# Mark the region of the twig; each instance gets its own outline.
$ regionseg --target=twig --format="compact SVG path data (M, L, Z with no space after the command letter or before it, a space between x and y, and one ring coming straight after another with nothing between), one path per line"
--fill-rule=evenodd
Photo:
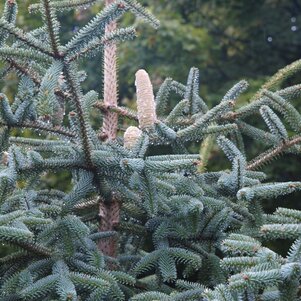
M109 112L108 111L117 113L118 115L122 116L138 121L138 118L136 114L123 107L115 106L108 105L100 101L96 103L95 102L94 107L99 109L105 113Z
M264 164L271 160L282 153L287 149L291 147L300 142L301 142L301 137L299 136L294 138L293 139L288 141L284 141L283 143L278 146L267 151L263 156L261 155L254 159L248 164L247 169L248 170L254 170L258 168Z
M55 56L52 52L38 44L36 40L33 38L28 37L28 35L20 29L19 28L15 29L12 24L11 24L4 20L0 20L0 26L3 30L7 31L10 35L12 35L16 38L25 43L32 48L41 52L51 57L55 57Z
M24 249L30 252L30 253L34 253L40 255L48 257L50 257L52 253L51 250L43 246L38 245L25 242L14 242L14 245L16 245L23 249Z
M28 70L14 60L12 59L7 59L6 61L10 64L10 68L13 68L17 70L28 77L39 87L41 84L41 80L33 74L28 71L30 70ZM71 96L67 93L59 89L56 89L54 92L56 95L61 97L66 100L68 100L70 97Z
M75 134L68 130L60 127L53 128L46 125L41 124L34 122L26 122L14 124L13 126L7 124L2 121L0 121L0 126L4 126L18 128L23 128L36 129L56 134L61 135L72 138L75 138L76 136Z
M268 90L272 88L276 85L280 83L287 78L292 75L293 75L301 70L301 59L298 60L285 67L281 69L269 79L251 99L250 102L252 102L256 100L262 96L261 94L263 90Z
M50 5L50 1L48 0L43 0L43 7L45 11L45 17L47 25L49 31L49 35L53 52L55 57L60 58L61 56L58 49L58 39L57 34L55 31L55 26L54 21L53 10Z
M84 116L84 110L83 110L81 101L79 93L80 93L79 88L79 83L75 82L76 78L74 78L72 72L75 72L75 70L71 70L71 68L70 64L65 63L65 67L66 79L68 83L70 88L70 92L72 95L78 118L81 135L81 140L82 140L85 157L86 160L89 166L93 167L93 164L91 156L91 147L86 122Z

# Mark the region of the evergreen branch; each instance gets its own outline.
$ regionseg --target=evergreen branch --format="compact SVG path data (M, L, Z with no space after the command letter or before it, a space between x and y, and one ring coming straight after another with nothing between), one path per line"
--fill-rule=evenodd
M252 102L258 99L262 96L262 91L267 90L274 88L276 85L280 85L283 81L297 73L301 70L301 59L300 59L281 69L269 79L251 99L250 102Z
M101 38L96 38L92 40L88 43L79 49L76 50L75 54L71 55L68 59L69 63L75 60L78 60L80 57L90 55L88 54L93 55L95 51L99 51L103 48L108 47L118 41L124 41L128 40L133 39L136 35L135 29L132 27L127 27L129 28L125 28L117 30Z
M272 134L272 133L265 131L246 123L240 120L237 120L236 123L238 126L241 133L247 136L262 142L265 145L269 147L273 146L279 143L279 139Z
M35 50L7 47L6 46L0 48L0 56L7 60L8 59L22 59L26 61L31 60L36 60L37 62L46 63L51 63L51 58L42 53Z
M98 14L85 26L76 33L76 34L65 46L67 51L74 51L79 47L86 44L94 38L100 37L104 35L106 26L107 26L119 18L125 13L127 9L122 5L119 0L108 6ZM113 30L117 29L114 26L112 29Z
M93 106L104 112L109 111L114 112L121 116L134 120L138 122L138 117L136 113L132 111L131 111L125 107L115 106L108 105L101 101L97 101Z
M116 230L121 232L125 232L138 235L141 236L145 236L147 235L147 231L146 231L145 227L142 226L138 224L132 224L124 222L120 222L115 228Z
M169 114L164 121L168 125L176 124L179 125L183 122L183 111L184 113L186 108L187 109L189 105L189 100L184 99L178 103ZM159 111L161 116L162 115L163 109L160 111L160 106L158 109L157 105L158 103L161 107L162 106L164 105L163 100L164 95L161 96L161 100L160 102L156 102L156 107L157 115ZM193 123L193 118L190 118L187 120L187 124L190 125ZM163 94L163 91L160 92Z
M79 203L74 206L74 209L80 210L84 210L88 208L95 207L93 206L99 205L100 201L104 201L100 199L102 198L94 198L96 197L89 199L84 201L84 202Z
M236 103L232 100L225 100L207 112L198 119L190 126L178 132L177 135L179 138L192 136L201 128L202 128L210 123L215 120L221 118L221 115L226 113L226 112L231 110L235 104Z
M199 69L198 69L194 67L190 69L190 70L187 82L186 89L184 96L184 100L185 99L189 100L190 104L190 109L191 115L193 115L199 112L199 104L197 101L198 99L192 96L197 95L199 95Z
M203 248L198 244L190 241L185 241L182 239L176 238L175 236L174 240L183 245L185 248L193 250L194 252L199 254L204 258L209 258L210 254Z
M288 138L288 134L285 127L277 115L267 106L262 106L260 109L260 113L265 122L269 128L271 133L276 137L281 140L287 140Z
M225 95L222 100L223 101L228 101L237 99L239 95L245 91L248 87L249 85L247 81L243 80L241 80L241 81L234 85Z
M51 133L59 135L62 135L71 138L75 138L76 136L74 133L68 130L61 127L56 127L54 128L46 124L44 124L36 122L25 121L25 122L15 124L12 126L2 121L0 121L0 126L5 126L19 128L24 128L35 129Z
M171 301L176 299L173 299L168 295L164 293L160 292L156 292L148 291L149 292L141 293L139 294L134 296L132 299L132 301L152 301L156 300L165 301Z
M36 110L39 116L47 116L54 117L55 113L60 107L58 100L55 96L54 92L58 85L58 82L62 72L63 64L59 60L55 60L43 76L36 99Z
M41 84L41 79L39 79L37 75L32 73L29 68L28 68L25 66L23 66L16 61L11 58L6 58L5 60L10 64L10 68L12 68L16 70L22 74L28 77L39 87ZM66 92L63 91L59 89L55 89L54 93L58 96L63 98L64 99L70 99L70 95ZM1 48L0 50L1 52Z
M24 66L23 66L16 61L12 59L8 58L5 60L9 63L10 67L16 70L22 74L28 77L37 85L39 85L41 81L40 80L34 73L33 75L31 71L30 73L30 69Z
M18 7L16 0L6 0L6 1L3 14L3 18L9 22L10 23L14 23L16 22Z
M48 7L54 8L60 11L74 9L79 8L86 7L95 3L99 1L100 0L65 0L61 1L50 2ZM38 4L31 4L28 9L30 13L34 13L41 9L41 4L37 3Z
M256 200L274 198L285 195L301 190L301 182L285 182L283 183L275 183L269 184L271 183L265 184L255 185L251 187L245 187L239 190L237 194L238 201L239 200L245 200L249 202Z
M218 144L221 148L229 160L232 161L236 158L238 158L242 161L245 161L245 159L241 152L240 151L235 145L233 142L223 136L219 136L217 140Z
M59 32L58 34L59 25L57 21L56 20L54 9L52 8L50 4L50 0L42 0L41 2L41 6L43 17L44 15L45 22L47 25L49 35L53 52L54 56L58 58L62 56L59 51Z
M134 0L122 0L131 11L136 15L144 20L150 24L156 29L160 26L160 23L158 19L157 19L150 13L142 7L139 3Z
M28 260L28 259L33 257L32 255L27 253L28 252L20 251L19 252L15 252L13 253L0 258L0 264L3 265L9 263L17 261L15 260L20 260L20 259L24 260Z
M247 166L247 170L255 170L261 167L265 164L272 160L279 155L281 155L284 151L297 144L301 142L301 137L299 136L292 138L291 140L285 141L279 145L275 147L272 148L251 161Z
M13 69L21 79L12 104L4 94L0 95L0 150L2 157L0 164L0 240L18 249L14 254L0 258L0 299L4 301L48 299L59 300L154 300L204 300L208 301L271 300L291 301L297 298L301 272L300 265L301 211L281 208L273 214L265 214L260 201L287 195L301 190L301 182L263 183L267 175L253 170L283 153L301 154L301 116L289 101L301 96L301 85L295 85L273 93L262 89L257 100L234 111L235 101L248 85L243 80L227 92L220 104L209 110L199 94L199 70L192 67L185 85L168 78L162 85L155 101L150 77L143 69L136 73L137 99L137 113L118 105L116 54L116 42L134 37L134 30L130 28L117 30L117 21L127 10L157 26L159 22L135 0L105 0L106 6L63 47L59 43L59 24L55 17L57 12L90 6L98 0L41 0L29 8L33 11L40 10L45 25L27 34L14 25L17 12L17 0L5 0L4 14L0 22L0 46L0 56L6 64L1 73L3 77ZM79 59L93 55L104 50L104 101L100 102L97 92L91 90L83 94L81 86L84 76L78 71ZM231 163L231 170L205 172L215 138ZM71 177L71 191L64 181L62 190L38 190L45 185L40 177L54 171L66 171ZM252 237L263 239L286 238L297 239L285 258ZM247 164L243 135L259 140L267 150ZM15 128L36 130L57 136L58 140L14 137L10 130ZM96 134L89 116L93 109L101 110L104 116L103 136ZM244 118L260 113L271 132L243 123ZM301 62L289 68L266 84L271 88L300 69ZM66 103L70 112L68 127L56 127L40 120L52 115L54 125L63 121L63 107ZM132 124L138 121L140 128L129 126L122 137L117 137L119 116L131 119ZM202 145L202 156L189 153L205 135L210 136ZM171 92L178 94L182 99L169 114ZM292 137L278 116L279 111L297 135ZM132 274L144 278L136 281ZM196 171L202 163L202 174ZM189 277L192 282L178 280Z
M158 116L160 116L164 115L166 109L169 96L171 91L171 87L172 79L170 78L166 78L163 83L160 87L158 92L157 93L155 101L156 101L156 112ZM188 99L187 102L189 103Z
M259 111L260 107L264 105L272 106L271 105L271 100L269 97L260 95L262 96L251 103L241 107L236 111L234 112L230 112L224 115L223 118L225 120L233 120L242 119L252 114L254 114ZM287 101L290 101L299 98L301 94L301 85L297 84L280 90L273 93L283 98ZM264 91L263 89L261 93Z
M0 113L1 119L5 121L6 122L8 126L12 126L17 123L18 123L18 120L12 110L7 97L3 94L0 94Z
M297 110L288 102L282 97L278 95L275 93L265 90L261 92L263 93L263 95L268 97L268 98L272 100L271 105L275 107L278 111L282 113L289 124L292 128L294 130L298 133L301 129L301 116Z
M17 39L22 42L23 42L30 47L37 51L47 55L47 56L54 57L54 54L46 48L44 48L40 42L31 36L32 35L27 34L20 29L9 23L3 19L0 19L0 27L3 31L4 30Z
M44 256L49 256L51 255L51 251L45 247L37 244L32 241L31 241L33 237L33 234L27 230L12 227L2 226L0 228L0 240L11 244L33 253Z
M74 160L68 159L55 159L57 160L50 159L46 159L42 161L37 163L37 162L29 166L27 166L21 167L16 169L20 172L22 172L26 173L33 172L39 170L39 171L48 170L57 170L74 169L78 170L79 169L90 170L91 168L83 163L79 162L74 162Z
M40 300L50 294L50 292L54 290L57 285L57 283L59 280L59 275L50 275L38 280L25 288L21 292L22 299L33 300L38 298Z
M170 89L179 95L183 97L185 97L186 90L186 86L176 81L172 80L170 84ZM206 113L208 111L208 107L207 106L204 102L203 100L199 95L192 92L192 96L197 102L200 105L202 112Z
M91 156L91 148L86 121L84 117L84 112L81 101L80 96L80 91L79 84L76 79L71 65L65 62L65 69L66 79L70 88L70 93L72 94L74 103L76 108L79 123L80 131L80 136L83 144L83 148L86 160L89 166L92 168L93 164Z
M53 251L41 245L33 243L25 242L18 242L13 244L16 245L25 250L29 252L29 253L33 253L42 256L50 257L52 255Z
M16 1L14 0L8 0L6 1L5 1L3 14L2 18L8 22L8 23L15 24L17 16L18 6ZM0 31L0 44L2 47L8 37L8 33L1 30Z
M300 237L301 232L301 228L300 223L288 223L284 224L266 224L261 227L260 231L265 239L296 239Z

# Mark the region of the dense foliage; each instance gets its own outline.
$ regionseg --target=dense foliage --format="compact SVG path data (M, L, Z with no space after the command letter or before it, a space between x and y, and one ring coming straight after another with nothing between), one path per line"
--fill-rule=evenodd
M3 79L13 71L20 78L16 93L11 99L5 94L0 94L0 137L2 156L0 176L0 242L12 247L10 254L0 258L0 296L2 301L57 300L142 300L205 300L235 301L264 300L294 301L299 299L301 244L300 229L301 211L279 207L272 215L263 211L262 204L266 201L301 191L301 182L269 182L260 168L282 154L300 154L301 140L301 115L291 102L300 96L300 84L278 89L286 80L300 69L301 63L297 61L276 73L252 98L249 104L237 107L237 99L248 89L248 83L243 80L234 85L216 105L207 105L199 94L199 69L191 67L185 84L171 78L166 78L155 97L150 77L145 70L139 69L135 74L137 111L117 105L116 42L134 39L135 27L117 28L117 22L126 12L139 17L155 28L159 25L158 20L134 0L107 0L105 6L85 25L78 29L68 41L60 36L62 14L74 9L93 5L96 0L43 0L30 6L30 11L42 17L42 26L26 31L16 26L17 4L16 0L6 0L0 24L0 56L4 66L1 75ZM104 91L103 102L95 90L84 91L82 87L87 76L83 69L84 64L99 54L103 56ZM71 189L44 189L41 180L45 175L68 171L72 177ZM207 165L215 142L229 164L229 169L211 171ZM278 239L288 239L292 245L286 255L279 254L266 243ZM252 159L244 142L251 139L260 143L262 149ZM36 138L27 138L15 129L25 129L38 134ZM260 115L266 128L258 128L250 123ZM96 110L103 125L91 123ZM134 125L123 129L123 119L128 119ZM191 153L201 143L201 154Z

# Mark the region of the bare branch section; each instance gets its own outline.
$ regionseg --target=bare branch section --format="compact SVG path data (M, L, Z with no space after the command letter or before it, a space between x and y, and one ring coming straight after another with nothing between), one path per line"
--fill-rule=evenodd
M137 121L138 121L138 117L136 113L124 107L114 106L107 105L102 102L98 102L94 104L94 107L99 109L100 110L105 114L107 114L110 112L116 113L120 116Z
M104 92L104 104L108 106L117 106L118 91L117 84L117 47L116 43L110 43L105 47L104 52L103 64L104 76ZM104 116L103 122L102 133L102 137L106 140L111 140L116 138L117 132L118 120L118 116L115 112L107 111ZM106 26L106 35L116 30L118 24L114 21ZM106 0L106 4L107 6L115 2L115 0Z
M108 204L101 202L99 208L100 226L99 231L102 232L111 231L115 230L119 223L120 219L120 202L115 198L113 196L111 202ZM115 237L110 237L104 240L100 240L98 244L98 248L106 255L112 257L117 257L117 242Z
M276 147L272 148L251 161L248 165L247 168L249 170L255 170L259 168L270 161L274 159L278 156L282 154L284 151L293 146L301 142L301 137L299 136L287 141L285 141L281 144Z

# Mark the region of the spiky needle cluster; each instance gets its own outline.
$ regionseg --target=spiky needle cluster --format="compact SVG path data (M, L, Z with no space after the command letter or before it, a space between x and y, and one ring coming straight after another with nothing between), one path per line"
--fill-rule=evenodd
M9 72L16 72L19 78L18 90L13 99L0 94L0 144L2 155L0 175L0 243L13 246L10 253L0 259L0 297L1 301L61 300L77 300L187 301L192 300L238 301L265 300L296 301L300 299L301 211L279 207L274 214L265 214L261 202L301 190L301 182L267 183L265 173L257 170L281 154L289 153L300 154L301 140L301 116L291 102L301 94L300 84L273 92L262 88L251 103L236 109L235 104L240 94L246 90L248 84L243 80L229 90L219 104L210 109L199 95L199 69L191 68L186 85L167 77L155 97L150 79L145 69L136 73L137 99L137 113L117 105L116 42L133 38L135 34L133 27L117 29L116 22L128 10L157 28L159 22L135 0L117 0L110 3L64 45L61 41L58 14L77 8L93 5L97 0L43 0L30 6L30 12L41 14L44 25L27 33L16 26L17 1L6 0L3 15L0 21L0 57L4 65L1 74L3 80ZM84 78L79 62L90 58L100 51L104 54L104 100L100 101L96 91L82 91L81 84ZM64 170L72 174L72 191L41 189L41 175ZM231 164L231 169L212 172L207 167L211 152L218 145ZM244 142L246 135L265 145L266 151L249 161ZM286 257L265 246L266 242L276 239L288 239L293 243ZM271 79L272 84L294 74L299 65L295 63L285 68ZM90 113L96 107L103 116L104 124L97 129L92 128ZM44 136L37 139L13 135L12 129L28 129ZM128 128L123 136L117 132L118 121L126 118L137 124ZM266 124L266 131L249 124L250 117L259 113ZM194 143L201 143L201 157L188 151ZM182 99L169 111L169 100L176 94ZM156 156L162 149L163 145L165 154Z

